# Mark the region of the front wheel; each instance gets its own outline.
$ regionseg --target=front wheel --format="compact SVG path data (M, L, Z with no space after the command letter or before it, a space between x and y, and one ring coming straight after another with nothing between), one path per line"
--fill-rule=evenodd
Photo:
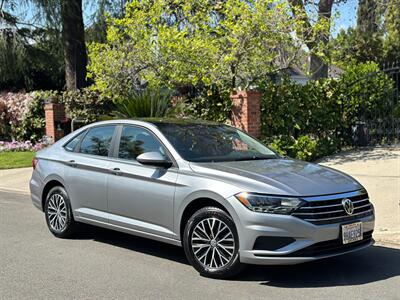
M243 267L239 260L239 241L236 227L231 217L224 211L215 207L205 207L194 213L186 225L183 240L183 244L186 255L193 267L202 275L207 277L220 279L231 277L239 273Z

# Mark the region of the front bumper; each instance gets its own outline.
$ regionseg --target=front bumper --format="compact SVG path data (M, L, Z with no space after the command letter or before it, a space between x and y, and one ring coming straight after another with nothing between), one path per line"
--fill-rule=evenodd
M249 264L272 265L296 264L339 255L359 250L369 246L373 244L372 234L375 218L373 214L350 222L362 222L362 225L364 237L363 241L349 244L345 246L340 244L341 232L341 223L322 225L316 225L293 216L272 214L258 213L253 212L244 207L241 203L234 198L227 199L234 208L237 213L235 222L238 226L240 262ZM293 238L293 241L286 245L274 250L253 250L257 237L288 237Z

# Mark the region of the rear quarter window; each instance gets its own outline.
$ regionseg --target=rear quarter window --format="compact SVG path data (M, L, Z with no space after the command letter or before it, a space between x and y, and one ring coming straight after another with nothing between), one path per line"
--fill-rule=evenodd
M79 143L83 137L86 132L87 131L84 131L82 132L76 136L71 140L64 146L65 150L72 152L75 151L76 147Z

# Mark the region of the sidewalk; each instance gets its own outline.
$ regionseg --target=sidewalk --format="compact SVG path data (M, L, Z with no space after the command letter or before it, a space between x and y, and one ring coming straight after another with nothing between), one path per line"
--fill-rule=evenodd
M400 148L373 148L369 149L355 150L337 154L324 159L318 163L343 171L352 176L356 179L366 188L375 207L376 215L376 220L374 238L380 242L400 244Z
M0 191L8 191L25 194L29 194L29 181L31 177L32 172L32 168L20 168L18 169L0 170Z

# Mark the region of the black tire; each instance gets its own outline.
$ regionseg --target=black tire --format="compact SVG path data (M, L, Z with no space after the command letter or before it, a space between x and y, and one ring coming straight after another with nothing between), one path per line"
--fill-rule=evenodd
M76 233L78 225L73 216L70 201L68 195L65 189L60 186L56 186L50 190L46 198L44 209L45 217L47 225L51 233L55 236L59 238L67 238L73 236L74 233ZM60 203L64 202L64 205L60 205L65 220L62 227L61 222L55 223L59 225L58 228L54 224L53 219L57 217L54 214L54 207L57 200L59 204ZM62 200L59 200L61 196Z
M222 279L229 278L235 276L243 269L244 265L240 263L239 256L239 240L235 224L231 217L224 211L215 207L206 207L199 210L192 215L185 226L183 237L183 244L186 256L193 267L203 276L211 278ZM206 225L215 219L216 224L226 225L228 228L223 230L221 235L217 236L218 229L213 231L208 224L208 232L209 236L213 235L209 242L205 241L207 235L203 235L201 239L202 246L192 244L192 238L199 240L198 235L193 233L196 228L196 234L202 229L198 228ZM232 237L228 239L234 241L230 248L234 248L232 254L227 255L228 252L224 252L220 247L227 246L222 244L224 240L221 236L229 233L229 229ZM226 255L227 260L222 260L221 253ZM210 264L206 264L208 259L212 260ZM215 253L218 253L218 257L213 258ZM202 256L205 261L201 262ZM217 265L219 261L219 266Z

